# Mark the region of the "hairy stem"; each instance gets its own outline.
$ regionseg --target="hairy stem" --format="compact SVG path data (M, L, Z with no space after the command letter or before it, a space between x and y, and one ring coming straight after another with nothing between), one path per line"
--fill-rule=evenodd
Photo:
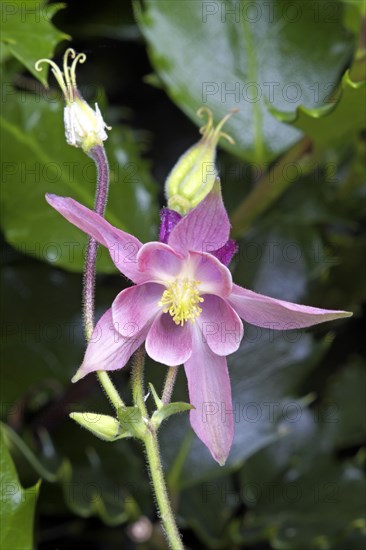
M174 550L184 550L184 548L172 509L167 490L160 454L157 434L150 424L149 428L143 438L146 454L148 468L154 491L159 515L169 546ZM147 419L148 415L144 398L144 360L145 352L143 346L135 354L132 364L132 391L135 405L138 406L143 416Z
M84 326L86 338L89 342L94 329L95 289L96 263L98 244L94 238L90 238L88 242L84 274L83 295L83 310ZM97 185L94 209L97 214L104 216L106 206L108 197L109 183L109 166L107 157L103 146L98 145L90 149L88 154L92 158L96 165L97 171ZM123 401L117 391L106 371L98 371L97 376L99 381L114 407L118 409L125 406Z
M164 405L169 403L173 392L174 386L178 372L178 367L169 367L168 370L164 385L162 397L162 401Z

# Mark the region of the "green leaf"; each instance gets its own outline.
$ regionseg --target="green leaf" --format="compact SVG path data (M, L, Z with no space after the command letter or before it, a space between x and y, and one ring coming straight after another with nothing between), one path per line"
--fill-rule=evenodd
M151 420L153 426L157 429L165 419L172 415L190 410L194 408L193 406L188 403L180 402L175 402L164 405L153 413Z
M0 13L2 24L2 33L1 40L6 46L8 51L24 65L42 84L47 85L47 71L40 73L35 70L35 64L38 59L43 58L52 58L57 44L61 41L71 39L68 35L55 28L51 22L52 17L61 9L65 7L64 4L58 4L46 5L43 0L27 0L27 2L16 0L8 1L6 0L1 2L0 9Z
M330 20L321 0L292 2L288 1L279 2L275 5L265 0L256 1L192 2L158 0L146 0L143 11L136 3L136 15L141 29L148 43L151 60L173 101L196 123L202 125L195 112L203 104L211 109L217 122L232 108L239 108L240 112L231 118L225 125L225 131L235 139L237 145L231 146L222 139L222 145L242 158L262 164L273 159L297 141L300 133L277 120L268 110L268 102L279 110L294 111L301 103L311 109L322 104L326 95L332 90L351 53L352 39L342 27L342 8L337 3Z
M98 516L108 525L118 525L132 519L137 519L139 512L133 493L137 489L136 476L136 456L132 461L126 460L126 455L114 452L113 462L119 465L111 476L111 465L107 457L111 455L111 446L98 442L109 450L103 460L101 455L95 446L85 442L78 429L78 438L73 440L73 431L72 426L68 426L68 442L70 451L70 441L74 441L75 448L79 448L84 456L82 462L63 456L56 452L49 435L46 442L47 452L36 455L23 439L7 425L5 434L20 456L22 456L36 473L47 482L43 486L43 493L48 493L48 501L47 514L60 507L60 487L66 504L72 512L82 517ZM122 484L118 473L125 467L129 471L128 475ZM86 435L90 443L90 434ZM50 511L50 502L54 503ZM45 438L44 431L41 438Z
M31 94L14 92L7 100L8 111L0 121L4 137L1 141L1 152L4 159L3 170L3 184L1 196L2 214L2 225L7 241L20 250L61 267L74 271L82 271L87 236L64 219L47 204L44 197L47 192L72 197L88 207L93 209L96 175L94 163L80 150L67 145L64 137L63 116L63 106L59 102L45 99ZM111 168L111 185L106 217L114 225L135 235L142 240L151 240L156 233L156 219L158 210L155 202L156 190L147 165L140 157L140 150L128 128L115 126L109 135L106 148ZM100 272L114 272L115 268L106 249L100 247L98 267Z
M325 105L318 109L311 109L301 106L297 109L295 113L289 113L281 112L273 108L271 110L274 115L280 120L288 123L300 130L310 137L316 147L323 147L335 140L339 140L350 134L354 134L366 127L366 82L353 82L350 77L348 70L342 78L341 88L337 97L332 104Z
M33 550L33 528L35 508L37 502L40 484L38 483L32 487L25 489L21 486L16 470L5 441L5 435L1 426L0 428L0 445L1 449L0 462L1 499L0 522L1 526L0 541L0 545L4 550L12 548L19 550Z
M366 418L363 412L365 395L366 379L366 364L359 358L355 358L350 363L343 368L341 372L337 373L330 379L321 409L323 411L324 421L328 426L328 433L327 438L330 439L334 447L339 448L353 445L362 444L366 437Z
M366 488L366 479L362 467L354 461L344 461L340 464L328 457L318 457L303 473L296 463L283 475L278 471L278 476L269 481L264 481L259 475L244 478L242 494L247 496L247 504L252 508L255 501L255 506L244 520L244 528L242 532L242 542L254 539L252 534L257 533L257 540L268 538L273 547L280 549L305 550L312 548L336 548L337 542L341 548L359 549L363 548L365 527L364 516L364 495ZM266 463L261 462L262 468L271 468L271 460L268 455Z
M350 405L350 399L343 399L341 409L331 411L323 404L320 411L305 411L295 426L295 430L286 438L261 451L247 462L241 473L241 492L242 498L249 511L244 518L238 541L245 543L268 539L274 547L281 549L306 550L310 548L341 548L361 549L362 531L365 527L364 518L364 494L366 483L362 462L362 454L351 460L334 460L331 454L333 440L329 435L338 430L338 420Z

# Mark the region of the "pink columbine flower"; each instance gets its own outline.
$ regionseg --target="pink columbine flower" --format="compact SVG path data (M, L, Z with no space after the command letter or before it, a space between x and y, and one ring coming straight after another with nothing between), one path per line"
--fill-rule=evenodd
M135 285L120 292L107 312L101 317L88 344L83 362L73 380L78 380L93 371L102 370L110 371L124 367L136 349L145 341L146 353L154 360L170 367L183 364L187 376L190 401L195 408L190 413L190 422L196 434L209 449L214 459L221 464L225 463L232 443L234 428L232 415L227 415L224 423L220 415L203 415L204 403L223 403L227 410L232 410L231 391L226 356L238 350L243 334L242 319L257 326L278 329L299 328L352 315L348 312L327 310L292 303L258 294L234 284L227 265L236 249L235 243L229 239L230 223L223 203L218 183L204 200L184 217L166 211L163 219L160 242L141 243L137 238L114 227L97 214L70 198L47 195L47 201L68 220L107 248L115 265Z

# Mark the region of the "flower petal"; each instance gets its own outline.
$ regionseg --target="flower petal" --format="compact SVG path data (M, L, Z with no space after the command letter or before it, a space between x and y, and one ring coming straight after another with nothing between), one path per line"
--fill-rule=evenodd
M137 333L143 330L144 326L151 321L156 314L160 312L161 308L157 305L165 289L163 286L155 283L146 283L128 288L119 293L112 305L112 314L115 328L122 336L127 337L133 332Z
M150 242L142 246L137 256L137 263L139 271L146 281L154 281L164 283L176 277L182 269L184 259L169 246L167 244L156 242Z
M168 366L176 366L182 364L190 357L192 349L192 324L186 322L183 326L177 325L173 322L172 317L167 313L161 313L154 321L148 333L146 341L146 350L149 356L154 360Z
M201 342L195 338L194 348L191 356L184 365L188 383L190 402L196 409L190 411L190 421L193 429L202 442L207 446L213 457L220 465L224 465L232 444L234 429L230 381L227 367L226 358L214 354L206 344Z
M98 370L107 371L120 369L125 366L131 356L142 343L145 339L149 326L145 326L141 331L137 332L131 331L128 337L124 337L115 330L112 315L112 311L110 308L102 317L97 324L87 347L83 362L72 381L75 382L90 373Z
M230 222L222 200L220 184L216 183L210 193L198 205L179 221L172 230L167 243L176 251L184 255L193 250L198 251L216 250L225 245L229 238L230 228Z
M239 347L243 334L243 325L240 318L232 307L224 300L216 296L208 295L203 295L204 301L201 305L203 311L197 319L197 322L201 328L203 342L207 343L211 350L216 354L221 356L225 356L235 352Z
M275 330L285 330L308 327L320 323L344 317L348 317L353 314L347 311L322 309L293 303L268 297L243 288L234 284L233 291L228 300L242 318L249 323L266 328L271 328Z
M181 220L182 216L177 212L171 209L167 208L163 208L160 212L161 223L159 235L159 240L164 243L167 243L171 232L177 223Z
M109 224L105 219L76 201L70 198L47 194L46 197L47 202L71 223L95 239L101 244L109 249L112 260L118 269L127 277L136 283L141 282L145 279L138 274L136 257L137 253L143 244L135 237Z
M206 293L218 295L222 297L226 297L230 295L232 290L232 277L229 269L225 266L216 258L210 254L195 252L190 252L188 261L185 268L187 272L187 277L200 282L199 289L201 294Z
M229 265L233 257L238 251L239 247L235 240L229 239L225 245L217 250L214 250L210 253L222 262L225 266Z

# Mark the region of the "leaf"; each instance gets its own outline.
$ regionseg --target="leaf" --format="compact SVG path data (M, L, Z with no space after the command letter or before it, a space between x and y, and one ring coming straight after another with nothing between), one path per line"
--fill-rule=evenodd
M21 486L14 464L6 445L4 432L2 427L0 427L0 444L1 448L0 463L1 499L0 522L1 526L0 539L0 545L4 550L12 548L19 550L32 550L33 546L33 528L35 508L37 502L40 484L39 482L32 487L25 489Z
M23 399L29 400L31 405L33 395L39 404L57 394L64 385L70 384L70 380L77 368L82 356L85 346L80 309L81 297L81 285L80 276L61 272L34 260L31 265L14 264L3 267L1 271L1 300L5 322L2 327L1 355L4 362L1 390L1 398L3 405L3 412L11 412L15 405Z
M195 123L202 125L195 112L203 104L211 109L217 122L232 108L239 108L240 112L231 118L225 125L225 131L235 139L237 145L231 146L223 140L222 145L238 156L261 165L275 158L298 140L300 133L278 121L268 110L268 102L276 109L294 111L301 103L312 109L322 103L324 98L334 87L340 73L348 60L352 47L352 39L342 27L342 9L334 9L330 20L321 0L308 1L272 3L262 0L255 2L243 1L207 2L202 1L188 2L180 0L174 2L147 0L143 11L135 4L138 23L148 43L152 63L172 99Z
M353 445L362 444L366 437L366 419L363 413L366 383L366 365L360 358L356 358L343 368L341 372L335 374L329 382L321 409L325 418L323 422L328 423L327 438L331 440L334 447L338 448L342 448Z
M328 457L318 457L307 471L301 473L296 466L271 481L263 481L257 476L245 480L242 494L246 495L252 506L254 501L250 493L249 486L257 499L255 507L245 518L241 541L253 540L253 534L257 533L257 540L269 539L272 546L279 549L306 550L310 548L336 548L337 542L341 548L359 549L363 548L364 537L362 532L364 528L364 495L366 488L366 480L362 467L353 461L345 461L340 465Z
M47 204L44 197L46 192L72 197L93 209L96 176L95 165L82 151L66 145L63 124L63 107L59 102L45 99L31 94L15 93L9 97L7 113L0 121L4 137L1 141L1 152L5 161L3 165L3 185L1 197L2 213L2 225L7 241L22 252L28 253L53 264L74 271L82 271L87 240L87 236L64 219ZM106 146L111 168L111 187L106 217L112 224L145 240L151 240L157 232L155 223L158 210L155 202L156 189L146 164L141 158L139 149L127 128L115 126L111 132ZM100 246L98 268L100 272L114 272L115 268L106 249Z
M124 466L128 467L128 476L124 482L113 472L114 476L110 476L110 467L105 468L100 454L94 446L88 445L85 450L81 444L83 437L78 438L77 446L81 446L83 455L86 455L87 460L80 463L72 461L68 458L57 453L49 436L46 443L47 452L38 456L33 451L10 427L6 426L6 435L16 449L26 460L35 472L45 480L44 491L52 494L53 487L53 498L61 498L56 490L61 487L64 499L70 511L82 517L98 516L109 526L119 525L130 519L137 519L139 512L137 503L132 494L137 489L136 476L136 466L132 463L126 463L126 456L121 453L114 453L114 461L118 460L118 469ZM69 446L72 439L72 429L69 425L68 435ZM108 456L112 447L108 445ZM50 513L49 498L47 512ZM90 439L90 433L86 436ZM98 442L105 446L107 444Z
M172 415L183 412L188 411L194 407L188 403L180 402L175 402L164 405L153 413L151 420L153 426L157 429L165 419Z
M298 107L295 113L286 113L272 108L271 111L280 120L288 123L300 130L310 137L316 147L324 147L334 140L339 140L350 134L354 134L366 127L366 82L353 82L350 77L349 71L347 71L342 78L341 88L337 98L332 103L317 109L309 109L302 106Z
M332 415L324 403L319 412L305 412L296 424L296 430L286 438L263 450L247 462L241 473L241 488L240 493L249 511L244 518L239 539L242 543L255 542L268 539L274 547L282 549L305 550L309 548L339 548L363 548L360 544L364 527L364 493L366 486L366 480L362 465L362 456L349 460L335 461L331 454L333 442L328 434L338 430L338 422L333 410ZM338 419L349 408L350 400L345 398L342 403L342 409L337 410Z
M42 84L47 85L47 71L40 73L35 70L35 64L38 59L43 58L52 58L56 47L59 42L65 40L69 40L71 37L55 28L51 22L51 20L56 13L66 5L58 4L46 5L44 0L27 0L27 2L16 0L9 1L5 0L0 4L2 27L2 35L1 40L6 46L8 51L24 65Z

